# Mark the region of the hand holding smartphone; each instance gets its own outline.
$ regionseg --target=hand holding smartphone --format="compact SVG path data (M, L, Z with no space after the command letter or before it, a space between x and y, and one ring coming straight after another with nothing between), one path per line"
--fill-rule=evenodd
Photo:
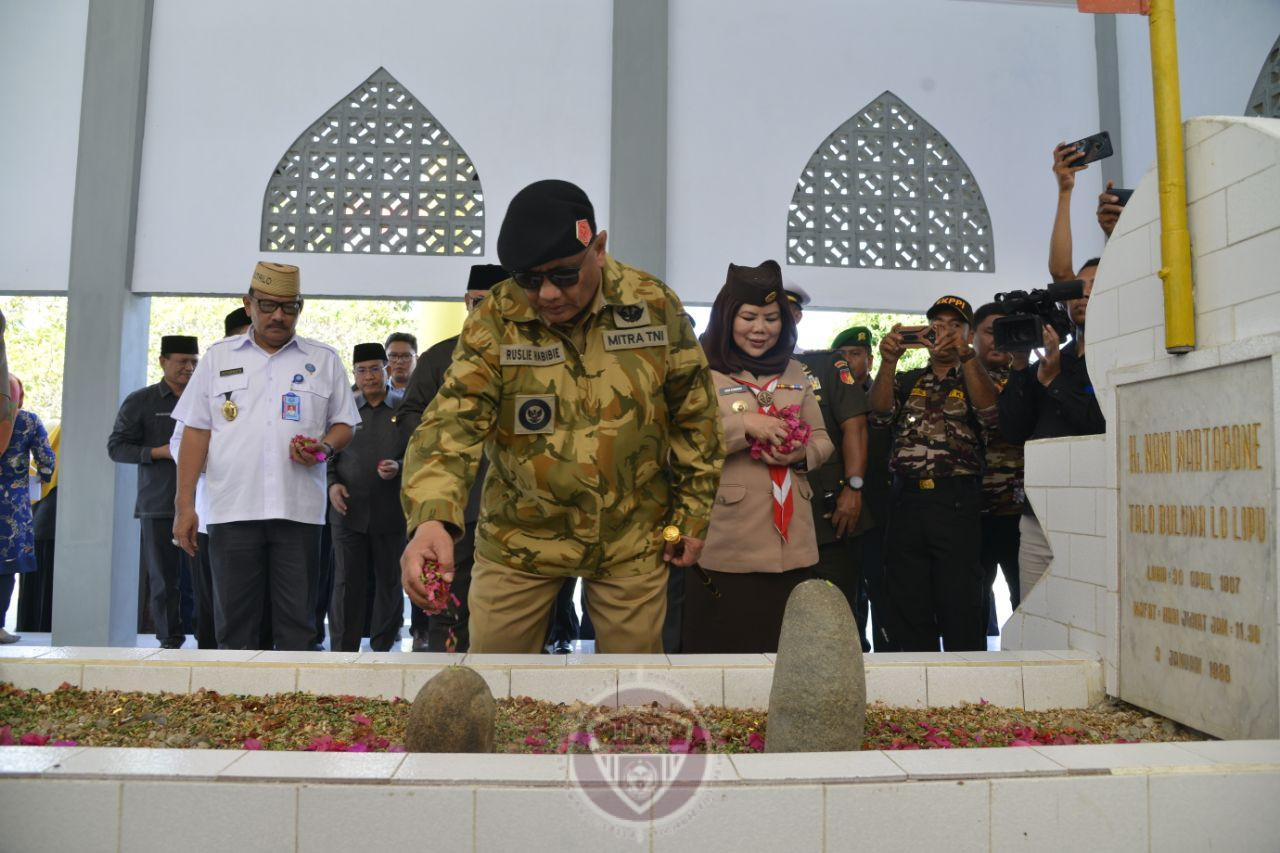
M1112 156L1113 150L1109 132L1103 131L1097 134L1083 138L1069 144L1069 146L1079 152L1082 156L1070 161L1069 166L1082 166Z

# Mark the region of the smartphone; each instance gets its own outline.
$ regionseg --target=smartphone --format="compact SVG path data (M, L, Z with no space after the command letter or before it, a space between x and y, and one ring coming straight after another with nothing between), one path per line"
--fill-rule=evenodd
M1068 145L1084 155L1069 163L1070 166L1081 166L1112 156L1113 150L1109 134L1106 130L1097 134L1079 140Z
M1104 191L1119 198L1116 204L1121 206L1125 206L1135 190L1132 189L1118 188L1114 188Z
M937 341L937 333L931 326L923 325L919 326L903 326L898 329L904 348L927 348Z

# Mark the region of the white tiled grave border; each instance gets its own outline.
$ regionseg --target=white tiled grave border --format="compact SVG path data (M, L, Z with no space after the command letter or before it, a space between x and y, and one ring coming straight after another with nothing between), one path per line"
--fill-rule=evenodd
M564 756L377 754L0 746L0 803L6 815L0 848L28 851L166 851L175 849L342 851L386 845L477 850L750 850L921 850L931 843L946 850L1200 850L1225 840L1236 850L1273 850L1280 840L1280 740L922 751L716 756L694 813L679 827L642 821L637 842L586 811L571 786ZM287 653L0 648L0 680L50 690L65 682L87 687L260 693L289 690L410 697L433 673L460 660L482 672L498 696L527 695L560 701L597 696L599 690L658 673L704 703L765 707L772 656L525 656ZM1099 658L1076 652L870 655L866 659L869 700L921 707L982 699L1030 708L1085 707L1102 697Z
M447 666L463 663L484 676L496 698L523 696L555 702L590 701L617 705L617 690L641 678L657 678L692 701L713 706L767 708L774 655L477 655L388 652L376 653L282 652L0 646L0 679L22 688L50 691L65 683L87 689L188 693L202 690L253 695L300 691L312 693L412 699L426 681ZM966 653L888 653L865 655L868 700L901 707L935 707L982 701L1030 710L1089 707L1103 697L1102 668L1098 655L1077 650Z

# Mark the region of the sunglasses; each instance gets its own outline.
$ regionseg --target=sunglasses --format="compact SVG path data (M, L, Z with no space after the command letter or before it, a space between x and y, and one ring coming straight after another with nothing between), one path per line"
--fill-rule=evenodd
M564 267L538 272L513 272L512 277L522 289L533 291L540 289L544 280L563 290L578 283L581 271L595 242L594 237L584 252L582 260L577 267Z

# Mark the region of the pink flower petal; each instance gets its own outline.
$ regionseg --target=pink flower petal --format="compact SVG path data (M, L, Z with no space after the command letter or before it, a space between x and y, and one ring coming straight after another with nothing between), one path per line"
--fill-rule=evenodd
M261 750L263 747L263 743L259 739L250 737L245 739L241 747L246 750Z

